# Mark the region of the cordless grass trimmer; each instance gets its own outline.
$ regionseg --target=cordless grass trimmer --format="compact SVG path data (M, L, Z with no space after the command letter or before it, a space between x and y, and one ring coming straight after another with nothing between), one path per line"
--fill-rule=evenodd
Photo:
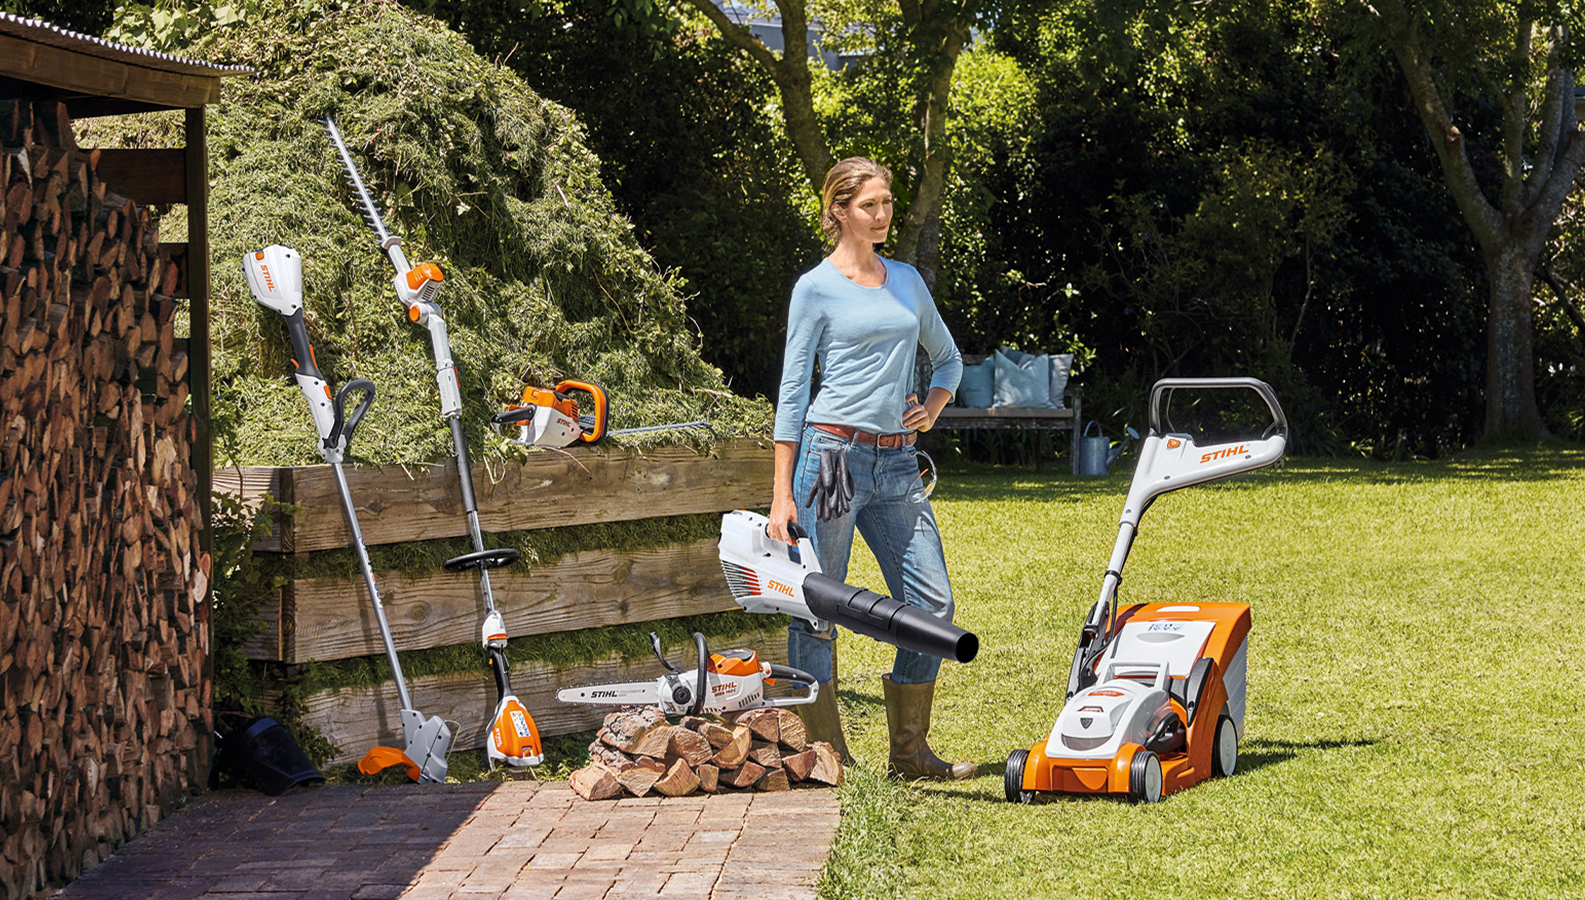
M504 619L494 603L488 571L514 562L521 555L514 548L484 549L462 419L460 386L451 352L445 318L437 300L445 276L438 265L429 261L412 267L401 248L402 240L389 234L332 119L324 121L365 218L396 270L393 285L410 321L425 328L429 334L442 413L449 425L469 534L474 551L446 561L442 566L449 571L477 570L486 611L481 637L496 683L498 698L485 744L491 768L499 761L514 766L534 766L544 761L541 740L532 717L511 688L506 650L507 636Z
M452 732L438 716L425 717L413 707L372 570L343 468L343 461L357 426L375 399L375 385L366 379L352 379L334 395L320 370L303 321L302 260L295 250L276 244L243 256L244 274L257 303L282 315L292 344L295 379L307 401L320 440L318 450L322 458L331 465L346 518L398 692L405 751L376 747L365 758L377 772L389 763L403 762L414 781L444 783L447 772L447 755L452 742ZM349 415L345 407L349 397L361 393L361 399Z

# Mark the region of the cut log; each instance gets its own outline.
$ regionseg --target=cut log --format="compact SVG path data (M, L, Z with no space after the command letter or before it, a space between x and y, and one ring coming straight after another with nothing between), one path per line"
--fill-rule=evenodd
M682 759L692 767L708 763L716 753L710 742L703 734L679 726L673 731L667 760Z
M699 788L701 781L693 769L684 759L677 759L653 785L655 791L669 797L679 797L690 793Z
M657 781L666 774L666 766L658 760L645 757L635 760L633 765L617 775L618 781L627 791L637 797L644 797Z
M779 718L775 709L771 708L762 708L734 714L730 719L734 724L749 727L757 737L765 741L776 742L779 738Z
M717 752L712 762L724 769L736 768L744 763L752 747L753 733L747 726L739 726L733 729L733 738Z
M707 793L714 793L718 792L720 769L716 765L706 763L695 768L695 773L699 780L701 790Z
M766 791L783 791L791 789L787 773L783 769L779 768L768 769L756 785L759 790Z
M721 781L737 788L748 788L760 780L765 774L765 768L751 761L746 761L739 767L732 770L723 769L720 774Z
M817 752L811 749L802 752L783 756L781 760L784 768L792 782L801 782L808 778L817 762Z
M683 727L703 735L713 747L718 749L725 746L731 742L734 732L732 728L724 725L717 721L696 717L684 717L679 724Z
M843 783L844 773L840 758L829 743L817 742L810 743L810 750L816 754L815 764L810 771L808 779L832 786L839 786Z
M775 713L778 720L778 741L784 746L795 752L801 752L806 750L808 745L807 732L802 720L794 710L784 708L776 708Z
M619 796L623 790L623 786L619 780L616 772L600 763L594 763L572 773L569 779L569 784L576 794L586 800L604 800Z
M781 764L781 755L776 742L755 741L749 754L749 759L767 768L779 768Z
M659 727L653 729L634 745L631 751L634 756L658 759L666 759L672 745L672 738L677 732L684 731L676 726L664 723Z
M670 727L661 711L656 707L631 707L607 714L599 731L599 738L609 745L628 754L636 754L636 748L656 730Z
M590 760L605 766L619 773L634 765L633 759L614 747L607 745L601 740L597 739L589 745Z

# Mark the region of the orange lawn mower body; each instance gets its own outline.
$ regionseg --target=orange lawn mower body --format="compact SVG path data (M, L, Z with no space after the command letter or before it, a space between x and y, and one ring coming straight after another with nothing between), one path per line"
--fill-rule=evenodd
M1150 431L1145 438L1099 598L1083 627L1071 666L1065 705L1044 741L1010 753L1003 776L1008 801L1030 803L1042 794L1103 794L1149 803L1210 778L1233 774L1244 729L1248 641L1252 619L1249 605L1230 602L1179 602L1136 604L1118 610L1117 596L1123 568L1145 510L1161 493L1224 478L1276 463L1285 451L1287 423L1270 385L1252 378L1162 379L1151 390ZM1252 389L1265 404L1273 420L1258 438L1206 444L1188 433L1172 431L1164 406L1174 390Z

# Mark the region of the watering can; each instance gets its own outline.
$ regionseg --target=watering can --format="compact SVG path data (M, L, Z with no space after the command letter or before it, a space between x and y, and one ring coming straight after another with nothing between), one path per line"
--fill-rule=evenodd
M1111 447L1111 441L1101 432L1097 422L1091 419L1077 443L1077 474L1083 476L1098 476L1108 474L1110 464L1126 449L1129 440L1139 438L1138 432L1132 426L1126 427L1127 437L1115 447Z

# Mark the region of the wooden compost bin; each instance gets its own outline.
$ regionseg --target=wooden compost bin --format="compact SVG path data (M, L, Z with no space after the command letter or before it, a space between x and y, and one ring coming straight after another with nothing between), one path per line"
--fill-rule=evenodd
M204 514L208 499L207 186L203 106L218 98L221 75L237 71L121 47L0 13L0 414L0 748L0 898L31 897L73 878L204 786L212 725ZM72 119L164 109L186 109L185 147L145 151L100 151L76 147ZM190 236L184 245L163 244L146 205L185 202ZM176 337L177 308L185 306L192 339Z
M502 533L766 507L773 468L770 442L743 439L725 442L708 453L680 445L642 450L616 446L533 453L527 462L476 468L473 473L481 530ZM525 561L491 572L492 592L512 638L736 610L721 571L714 538L629 551L598 549L572 553L543 565ZM292 665L384 655L383 645L360 574L289 580L261 614L267 628L250 652L254 658ZM392 467L347 469L347 479L368 546L467 536L454 462L419 469ZM292 516L278 512L273 534L253 549L292 556L347 549L351 538L329 466L217 469L216 485L253 504L268 495L298 511ZM375 575L399 651L478 643L484 610L477 572L437 572L415 575L376 570ZM625 661L614 655L588 666L559 669L534 661L514 667L511 683L545 735L593 730L609 708L561 704L553 698L558 688L596 682L656 678L662 671L653 659ZM387 684L319 692L306 697L304 720L342 750L334 762L356 760L373 743L401 744L395 686ZM455 749L484 747L484 727L497 697L481 652L477 672L408 679L415 707L459 724ZM752 646L772 661L785 662L785 631L769 618L763 627L711 642L715 646ZM692 657L690 649L675 648L674 659Z

